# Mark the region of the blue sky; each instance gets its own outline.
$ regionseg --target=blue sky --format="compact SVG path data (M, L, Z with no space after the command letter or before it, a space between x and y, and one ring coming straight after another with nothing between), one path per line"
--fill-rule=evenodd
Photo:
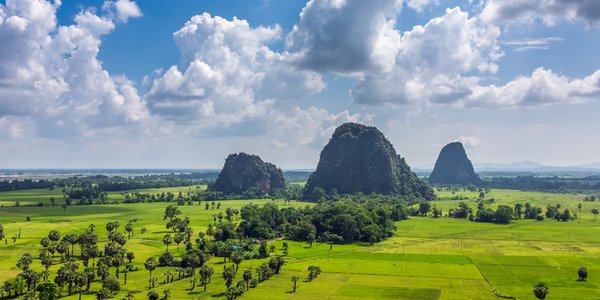
M151 0L80 1L0 0L0 168L39 167L188 167L193 168L220 167L228 154L243 151L253 153L284 168L314 168L320 151L337 125L350 121L378 126L412 166L433 164L442 146L456 140L464 142L472 161L501 163L530 160L550 165L575 165L600 161L600 140L593 137L600 128L597 113L600 109L600 2L581 0L474 1L414 0L311 0L239 0L233 1Z

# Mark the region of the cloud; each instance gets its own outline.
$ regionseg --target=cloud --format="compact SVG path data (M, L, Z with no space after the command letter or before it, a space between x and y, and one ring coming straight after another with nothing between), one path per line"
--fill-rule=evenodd
M6 5L0 5L0 69L0 117L19 117L26 126L21 127L40 136L83 136L93 134L94 130L139 122L149 118L148 111L131 82L125 79L115 78L102 68L101 62L97 58L102 36L111 32L115 26L111 19L95 15L92 11L83 10L74 17L74 25L58 27L55 15L61 1L51 3L47 1L24 0L22 1L8 1Z
M540 20L545 24L549 26L554 26L560 20L575 21L581 21L590 26L598 25L600 21L600 1L592 0L488 0L481 14L483 20L487 22L512 24L514 23L530 22L534 20Z
M394 28L397 16L401 9L403 0L377 0L367 1L345 0L310 0L301 12L299 23L294 26L292 31L286 39L286 48L293 53L291 59L296 65L302 68L322 72L344 73L363 72L373 69L384 69L393 64L397 49L400 35Z
M464 74L483 73L495 73L498 67L496 62L502 56L497 39L501 33L497 27L481 24L477 18L471 18L459 8L447 9L444 15L433 19L423 26L417 26L403 34L398 44L399 48L392 68L388 71L367 73L360 79L352 90L351 95L355 103L371 105L378 105L386 103L399 104L419 102L452 103L458 102L470 94L470 87L474 85L479 81L478 77Z
M294 101L305 98L321 91L325 87L319 74L308 71L298 71L287 63L287 54L273 51L268 47L268 43L280 38L281 29L277 26L251 28L247 21L236 19L228 20L206 13L192 17L180 30L173 34L182 56L179 66L172 66L165 73L154 80L149 92L145 96L151 111L156 115L181 122L188 122L203 128L233 127L237 124L267 118L277 101Z
M461 136L455 140L459 142L460 142L466 146L475 147L479 146L481 143L481 138L473 136Z
M439 0L407 0L406 2L408 7L412 8L418 12L422 12L425 7L432 5L437 5L439 4Z
M465 106L506 107L535 106L555 104L574 104L587 102L597 100L600 95L600 70L588 76L581 79L574 79L555 73L551 70L543 68L538 68L529 76L520 76L502 86L476 86L472 88L472 93L466 100Z
M513 46L516 47L510 51L514 52L520 52L532 50L549 50L550 44L563 41L563 38L553 37L546 37L544 38L528 38L520 40L513 40L507 42L503 44L509 46Z
M118 0L116 1L105 1L103 5L103 10L107 11L113 18L120 22L124 23L128 22L129 18L133 18L142 17L143 13L135 1L125 0Z

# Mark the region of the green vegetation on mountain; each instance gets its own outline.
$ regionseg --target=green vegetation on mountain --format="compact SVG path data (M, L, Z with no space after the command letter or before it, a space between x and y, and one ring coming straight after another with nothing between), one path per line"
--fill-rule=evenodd
M437 160L433 171L428 180L430 184L449 184L466 185L471 184L479 186L483 183L475 172L472 163L468 158L462 143L458 142L453 142L442 148Z
M397 195L409 198L433 199L434 195L432 189L412 172L403 158L397 154L393 146L377 128L354 123L345 123L337 128L329 142L322 151L316 171L310 176L304 191L304 199L317 200L323 196L330 196L340 194L354 194L358 193L369 194Z
M285 189L285 180L281 170L271 163L265 162L258 156L243 153L229 155L222 170L214 184L210 188L211 190L221 192L224 194L242 194L250 190L255 191L263 195L272 194L278 189Z

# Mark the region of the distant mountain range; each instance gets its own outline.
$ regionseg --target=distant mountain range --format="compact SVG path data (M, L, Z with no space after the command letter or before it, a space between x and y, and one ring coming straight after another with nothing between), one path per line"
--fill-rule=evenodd
M522 161L520 162L508 163L504 164L500 163L473 163L476 172L521 172L544 173L563 173L567 172L588 173L600 173L600 162L595 163L571 166L549 166L531 161ZM420 165L414 167L415 170L422 171L431 171L435 165Z

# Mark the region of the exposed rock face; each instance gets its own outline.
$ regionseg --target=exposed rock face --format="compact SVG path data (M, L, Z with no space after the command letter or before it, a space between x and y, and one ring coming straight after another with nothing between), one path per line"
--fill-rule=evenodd
M459 142L454 142L445 146L441 151L436 162L434 169L428 180L430 184L446 184L469 185L467 184L481 185L482 181L474 171L473 165L468 158L463 145Z
M328 144L322 150L316 171L311 175L305 187L304 198L314 200L323 189L326 194L331 194L334 189L340 194L352 194L356 193L412 196L424 199L433 199L433 190L412 172L404 159L397 154L393 146L377 128L353 123L345 123L336 129Z
M211 189L217 191L223 192L225 194L241 194L252 188L259 188L263 195L270 194L276 189L285 189L285 182L282 171L274 165L263 161L259 156L242 153L238 154L230 154L226 160L225 164L217 179Z

